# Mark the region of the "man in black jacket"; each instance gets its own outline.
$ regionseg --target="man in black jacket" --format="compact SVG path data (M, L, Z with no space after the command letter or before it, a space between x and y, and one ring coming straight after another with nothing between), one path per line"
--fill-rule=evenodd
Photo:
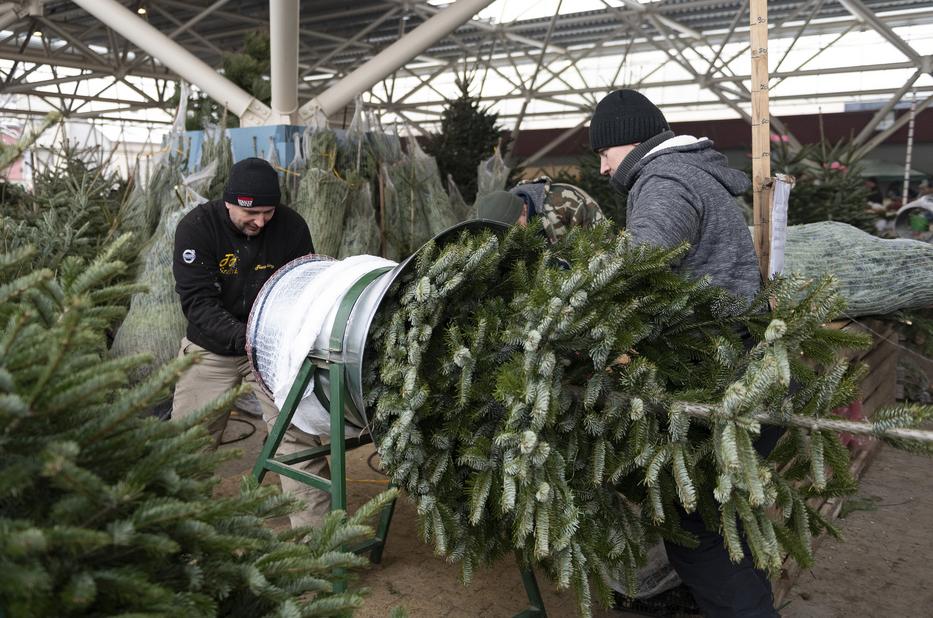
M184 418L244 381L251 385L263 411L263 418L271 430L279 411L255 379L245 351L247 320L252 306L262 286L278 268L296 258L314 252L309 231L304 220L293 210L281 205L278 174L264 159L248 158L233 165L222 199L200 204L181 220L176 229L173 262L173 271L184 314L188 321L186 336L182 341L179 355L198 354L202 357L180 379L175 390L172 416L176 419ZM292 527L318 524L329 509L329 494L282 476L283 489L307 501L308 510L291 515ZM292 425L288 430L278 453L288 453L320 445L320 438L302 431ZM218 446L229 417L228 411L209 421L208 429ZM322 458L301 465L309 473L330 477L326 461Z

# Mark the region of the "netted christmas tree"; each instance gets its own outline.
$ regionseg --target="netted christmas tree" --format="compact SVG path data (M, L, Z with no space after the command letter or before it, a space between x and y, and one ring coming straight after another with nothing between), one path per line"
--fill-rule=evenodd
M105 329L122 315L125 298L136 287L115 285L127 266L119 260L132 241L125 236L91 262L75 257L64 258L57 276L47 269L31 270L21 276L11 275L36 258L32 248L0 255L0 523L0 611L15 617L132 615L231 616L308 616L347 615L363 603L359 592L334 592L334 582L347 580L366 560L340 548L372 535L365 523L393 494L382 495L350 517L340 511L330 514L321 528L273 531L268 520L303 507L274 488L245 480L236 495L215 495L217 463L238 456L236 451L209 452L203 449L211 441L201 423L207 415L228 407L240 391L232 391L187 421L167 423L140 414L161 397L194 357L173 361L142 382L129 384L128 374L147 360L141 355L107 359Z
M474 569L515 551L521 564L539 567L561 588L574 588L582 614L589 614L593 600L611 602L610 579L627 583L631 594L647 548L661 538L688 545L696 540L679 527L679 509L700 512L710 529L721 530L733 560L742 556L740 530L744 530L756 566L775 572L787 551L804 565L812 563L810 539L833 526L806 503L811 496L852 492L847 452L836 437L832 410L855 399L862 370L836 357L841 348L866 345L864 338L822 326L841 309L831 281L777 280L749 305L702 281L691 281L672 272L669 264L686 250L639 247L607 226L575 231L553 246L531 227L513 229L503 236L466 233L443 247L429 246L418 254L416 266L394 286L371 334L374 355L366 365L377 448L393 482L407 490L416 503L424 539L449 560L459 562L468 581ZM914 425L933 413L931 407L901 407L877 413L866 434ZM767 461L753 447L764 422L788 426L782 442ZM742 332L748 332L751 346L743 345ZM800 385L791 395L791 379Z

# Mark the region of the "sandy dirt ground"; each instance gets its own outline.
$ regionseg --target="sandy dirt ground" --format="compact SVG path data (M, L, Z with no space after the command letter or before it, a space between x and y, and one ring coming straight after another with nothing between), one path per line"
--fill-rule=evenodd
M852 508L840 522L846 542L825 541L816 553L816 567L802 574L781 608L781 614L788 618L896 617L933 616L933 460L884 448L863 479L860 491L843 512ZM468 588L459 581L459 568L437 557L419 538L414 507L404 497L398 501L382 563L363 571L359 583L370 591L359 617L387 617L394 607L403 607L410 617L511 617L528 606L519 571L513 561L505 561L493 568L478 571ZM385 487L383 478L366 464L373 447L365 446L348 453L348 501L352 510ZM265 432L261 420L254 435L227 448L243 449L243 457L222 466L220 492L234 491L242 474L248 474L259 452ZM542 576L538 578L549 617L577 616L573 594L558 594ZM246 425L232 422L225 437L229 440L241 434ZM596 610L596 617L633 615L609 610ZM276 475L268 474L266 482L277 482Z
M788 596L782 615L786 618L912 617L933 616L933 459L909 454L887 447L882 450L862 479L859 492L844 505L838 524L844 536L843 543L828 538L817 550L815 567L802 574Z

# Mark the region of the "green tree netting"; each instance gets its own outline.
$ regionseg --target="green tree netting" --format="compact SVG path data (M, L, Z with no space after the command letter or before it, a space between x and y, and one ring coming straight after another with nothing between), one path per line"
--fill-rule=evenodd
M202 146L199 169L206 169L212 162L216 162L216 172L209 186L204 194L212 199L216 196L221 196L229 176L229 171L233 164L232 144L223 125L208 125L204 127Z
M339 175L346 177L352 173L364 179L374 179L377 173L378 163L376 150L370 140L366 137L370 130L368 118L363 114L362 107L358 100L353 118L342 138L338 137L337 142L337 154L336 169Z
M184 334L186 322L175 289L172 262L175 230L180 220L197 205L206 201L202 196L212 182L217 166L216 160L206 168L182 179L177 196L163 206L161 219L155 233L148 244L141 250L141 266L136 281L148 287L148 291L133 295L127 315L116 334L111 351L114 356L129 356L135 354L149 354L153 360L152 364L139 368L137 378L147 375L155 368L175 357L180 341Z
M397 260L408 256L434 235L457 223L457 217L451 208L448 196L443 188L435 159L424 153L414 138L409 138L407 151L397 163L383 166L384 206L385 210L384 229L386 240L385 257Z
M300 184L297 202L294 206L297 212L303 216L308 225L316 253L332 256L337 256L341 245L347 208L347 199L349 192L349 186L345 181L337 177L332 169L328 170L310 166L305 172Z
M402 155L401 141L396 133L390 134L383 129L377 118L369 114L369 120L370 132L366 134L366 138L369 142L377 162L381 164L386 163L394 163L400 160Z
M276 142L274 136L268 136L268 143L264 158L279 174L279 187L282 196L287 196L287 191L286 178L288 174L283 174L284 167L279 157Z
M335 133L330 130L316 130L308 126L303 133L303 140L305 148L305 155L307 162L307 167L325 170L332 170L336 167L337 155L337 141Z
M904 239L888 240L878 238L847 224L838 222L822 222L803 225L788 226L784 272L801 274L809 278L819 278L826 275L833 275L838 281L840 294L847 304L846 315L857 316L892 313L901 309L933 306L933 244Z
M307 167L307 162L302 153L301 134L297 132L293 134L293 141L294 155L285 172L285 192L282 197L282 202L287 205L294 207L297 201L302 176Z
M376 212L374 208L370 184L367 178L351 173L348 178L346 183L348 187L345 212L344 229L340 247L337 257L342 258L357 255L379 255L380 249L380 234L376 219Z
M138 242L142 243L149 239L157 227L163 204L167 203L174 189L179 173L179 165L167 161L164 165L158 159L147 183L143 180L142 171L138 166L134 173L133 188L127 200L125 213L125 229L134 233Z
M511 170L506 164L500 153L500 149L496 147L494 155L480 162L477 168L477 189L476 198L478 199L495 191L504 190Z
M472 205L466 203L452 175L448 174L447 179L449 202L450 208L458 222L465 221L474 217L475 213Z

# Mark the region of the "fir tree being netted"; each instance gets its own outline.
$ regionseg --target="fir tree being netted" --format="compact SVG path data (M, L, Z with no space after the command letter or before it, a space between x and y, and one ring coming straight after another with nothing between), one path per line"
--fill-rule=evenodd
M670 264L687 250L640 247L607 226L574 231L553 246L531 227L513 229L504 236L464 233L455 243L423 249L412 272L392 289L371 335L376 356L368 362L369 398L374 405L373 431L381 458L393 482L406 489L416 503L423 537L442 555L460 563L466 580L476 568L515 551L521 564L538 566L561 588L574 588L581 613L588 614L593 600L610 603L610 578L625 582L631 594L647 548L660 538L689 545L696 539L680 528L678 508L700 512L710 529L722 531L731 558L742 557L740 530L744 530L756 567L776 572L786 551L806 566L812 562L810 538L833 527L806 502L810 496L850 493L855 485L848 472L848 454L835 435L817 425L855 397L862 372L834 356L842 348L866 344L861 337L822 327L841 307L830 281L778 280L749 305L702 281L692 281L672 272ZM919 406L880 412L872 431L915 424L933 409ZM762 460L753 447L763 421L790 426L770 460ZM747 352L738 334L747 327L756 344ZM792 377L802 386L790 396Z
M217 463L238 456L236 451L205 452L210 439L201 423L205 416L230 406L240 391L232 391L188 421L168 423L140 416L150 405L164 397L173 381L192 363L193 356L171 362L141 383L129 384L128 374L147 360L142 355L107 359L105 329L123 314L125 297L136 287L115 285L126 267L120 260L131 240L125 236L93 262L70 256L59 265L59 277L46 268L13 276L36 257L30 248L0 255L0 535L0 609L6 616L275 616L346 615L363 603L359 592L333 593L333 583L348 576L334 569L357 569L365 560L340 548L373 534L364 524L393 494L385 494L349 517L343 512L332 513L320 528L274 532L267 521L305 507L276 489L245 480L236 495L215 495Z
M453 179L466 203L473 203L477 192L477 166L483 160L493 155L495 148L501 140L500 129L497 125L498 115L480 106L479 98L469 95L470 81L458 80L457 84L460 89L459 97L448 102L441 116L441 125L439 133L430 136L425 147L425 152L436 159L442 181L445 185L449 175Z

